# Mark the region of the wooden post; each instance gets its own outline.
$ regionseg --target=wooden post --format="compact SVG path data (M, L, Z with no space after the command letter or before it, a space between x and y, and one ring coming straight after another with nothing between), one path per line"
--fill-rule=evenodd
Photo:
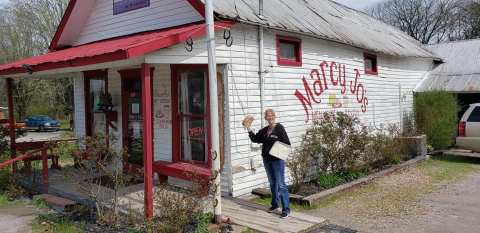
M15 130L16 123L14 117L13 95L13 79L9 78L8 80L7 78L7 86L8 106L8 111L9 123L10 147L11 157L13 160L16 156L16 147L15 143L16 139ZM17 170L17 165L18 164L14 163L12 165L12 170L14 174Z
M48 180L48 159L47 148L43 148L41 152L42 160L42 170L43 188L43 192L44 194L48 194L49 181Z
M153 137L152 96L152 79L150 71L150 68L148 64L142 64L141 72L142 88L143 131L144 159L144 213L146 219L151 219L153 216Z

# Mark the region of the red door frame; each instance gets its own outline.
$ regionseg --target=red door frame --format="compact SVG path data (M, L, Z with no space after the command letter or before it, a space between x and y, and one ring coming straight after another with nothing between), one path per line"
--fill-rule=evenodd
M124 87L125 87L124 80L135 80L142 81L142 68L137 68L135 69L119 70L121 78L121 98L122 104L121 102L122 108L122 148L125 148L129 145L127 144L128 138L128 134L125 133L128 131L128 97ZM153 66L150 70L150 76L152 80L150 87L151 93L153 93L153 75L154 69ZM135 167L135 165L127 163L129 162L124 160L124 169L128 170L131 166ZM153 108L153 99L152 102L152 110ZM153 110L152 115L153 117ZM142 91L143 94L143 88ZM142 102L143 104L143 99ZM153 123L152 126L153 128Z
M211 158L211 128L210 105L210 95L208 83L209 76L208 73L208 65L200 64L190 64L186 65L171 65L171 87L172 95L171 93L172 103L172 158L173 162L182 162L180 155L181 142L180 133L181 121L179 111L178 94L178 75L180 71L189 70L199 70L205 72L206 99L206 109L207 131L207 163L189 161L187 162L195 163L195 165L203 167L211 168L212 163Z
M91 104L90 93L90 80L104 80L105 82L105 92L108 93L108 70L106 69L104 70L100 70L84 71L84 89L85 97L84 95L85 103L85 128L86 136L90 136L89 137L93 136L91 128L93 119L92 118L92 113L90 108ZM106 124L106 133L108 133L108 124Z

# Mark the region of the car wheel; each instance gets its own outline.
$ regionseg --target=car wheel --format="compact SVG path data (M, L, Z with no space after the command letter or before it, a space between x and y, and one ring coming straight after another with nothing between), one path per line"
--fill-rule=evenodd
M44 132L45 130L44 126L39 126L39 130L40 132Z

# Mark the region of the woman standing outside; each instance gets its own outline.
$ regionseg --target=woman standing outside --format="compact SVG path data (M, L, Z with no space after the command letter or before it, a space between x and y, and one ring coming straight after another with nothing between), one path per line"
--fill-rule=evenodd
M276 117L273 109L267 109L265 112L264 117L268 124L268 125L255 134L250 127L252 119L252 117L248 123L247 117L242 124L247 128L251 142L262 144L262 154L264 166L268 177L272 198L271 206L268 212L273 212L279 208L279 199L282 206L282 212L281 217L286 218L290 213L288 188L285 182L285 161L282 160L273 156L269 153L275 142L278 141L290 145L289 139L284 127L280 123L276 123Z

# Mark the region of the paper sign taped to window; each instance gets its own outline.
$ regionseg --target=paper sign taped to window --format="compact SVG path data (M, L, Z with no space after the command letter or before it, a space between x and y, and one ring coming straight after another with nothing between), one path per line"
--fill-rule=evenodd
M288 157L291 151L291 146L287 144L283 143L279 141L276 141L270 151L269 154L275 157L285 161Z

